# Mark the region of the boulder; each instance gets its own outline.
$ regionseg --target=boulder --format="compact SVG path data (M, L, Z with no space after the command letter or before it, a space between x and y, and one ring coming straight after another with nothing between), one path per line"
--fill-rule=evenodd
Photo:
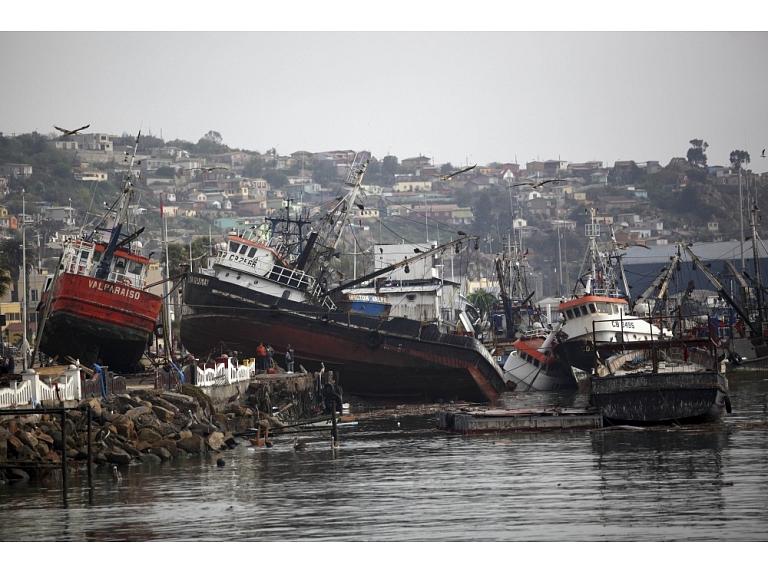
M219 451L223 448L225 444L224 433L217 431L210 434L206 439L206 443L211 450L215 451Z
M159 458L160 460L165 461L169 460L173 457L169 450L164 447L156 447L151 447L148 453L154 456Z
M199 406L198 402L193 398L187 395L171 392L165 392L160 397L175 406L182 412L185 413L188 411L196 412Z
M40 457L36 450L32 448L27 445L22 445L21 451L18 457L19 460L30 461L36 461L40 459Z
M79 404L77 408L83 411L87 411L88 407L90 406L92 411L92 415L94 419L101 417L103 409L99 399L94 397L83 399Z
M177 443L175 441L168 439L163 440L159 441L152 445L152 449L161 449L165 450L169 453L170 457L174 457L177 455L178 449Z
M12 468L7 471L8 479L13 482L14 481L29 481L30 477L24 470L16 468Z
M224 435L224 440L227 447L231 449L237 446L239 444L238 443L237 439L233 436L231 432L226 432Z
M132 459L131 455L124 450L117 447L111 447L103 454L107 462L120 465L128 465Z
M124 415L114 421L113 424L118 434L124 438L135 437L136 433L134 422L131 418Z
M175 405L166 400L160 396L154 396L152 399L153 407L161 407L165 409L174 413L175 414L179 412L179 408Z
M132 420L136 420L139 416L147 414L152 412L152 408L145 405L140 405L129 410L124 414Z
M178 432L178 439L182 439L186 438L191 437L194 435L191 431L185 429Z
M48 446L45 442L38 442L35 448L37 452L40 456L44 458L50 450Z
M18 439L25 445L29 446L31 448L35 448L39 442L37 438L32 434L20 428L15 434Z
M151 444L145 441L139 440L134 443L135 448L139 451L142 452L148 451L152 446Z
M153 463L157 464L161 463L164 459L160 456L154 453L151 452L147 453L142 453L138 459L143 463Z
M205 452L205 443L203 437L196 435L195 435L181 439L177 442L177 447L187 453L201 454Z
M47 444L49 448L54 446L54 441L52 437L46 433L41 432L43 431L39 431L36 435L38 441L43 442Z
M18 438L13 435L6 436L7 446L8 453L18 457L21 453L24 445Z
M173 421L175 416L174 412L165 408L161 406L156 405L152 407L152 409L159 421L169 423Z
M165 436L175 433L175 428L168 423L160 421L153 411L148 412L150 413L143 414L137 417L135 420L136 425L140 427L146 427L151 428L158 432L160 435Z
M139 441L144 442L151 444L161 440L163 436L155 430L151 428L145 427L139 431L138 436Z
M53 463L60 463L61 459L58 452L54 451L49 451L42 459L45 461Z

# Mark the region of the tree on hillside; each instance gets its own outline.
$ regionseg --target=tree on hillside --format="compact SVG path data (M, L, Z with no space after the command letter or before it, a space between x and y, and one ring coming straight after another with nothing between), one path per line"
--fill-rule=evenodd
M750 163L750 156L747 151L739 150L735 150L730 153L730 163L736 170L740 170L743 163Z
M0 266L7 270L14 288L15 301L21 301L19 286L20 274L22 269L23 255L21 236L19 232L14 232L11 236L0 241ZM28 279L31 266L34 262L34 255L35 251L32 245L27 240L26 260L27 264L24 268Z
M687 153L687 160L693 165L704 168L707 166L707 157L705 152L708 147L708 143L700 139L694 139L689 142L692 146Z
M272 189L278 189L288 185L289 182L287 176L283 173L279 171L271 170L264 173L263 176L267 181Z
M381 170L383 175L394 177L399 171L400 165L396 156L387 155L382 159L382 163Z
M266 164L263 156L259 154L252 157L248 160L244 167L243 172L243 177L256 178L262 177Z
M13 283L10 273L10 269L6 267L4 263L0 260L0 298L5 297Z
M204 139L212 142L217 145L221 145L223 143L223 139L221 135L218 131L211 130L203 136Z

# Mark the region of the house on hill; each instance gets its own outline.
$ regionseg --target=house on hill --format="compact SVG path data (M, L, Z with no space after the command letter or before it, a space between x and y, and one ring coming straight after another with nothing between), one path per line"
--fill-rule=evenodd
M431 166L431 159L427 157L423 156L416 156L418 157L407 158L401 161L402 166L407 169L414 169L425 166Z

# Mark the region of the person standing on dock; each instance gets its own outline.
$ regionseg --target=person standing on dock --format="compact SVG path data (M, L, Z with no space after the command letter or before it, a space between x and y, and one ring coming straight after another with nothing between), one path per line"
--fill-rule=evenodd
M274 350L271 345L267 344L266 351L266 358L267 356L266 367L268 370L273 369L275 366L273 358L274 354Z
M286 348L285 356L286 368L286 373L292 374L294 370L294 353L292 348L289 343Z
M262 342L256 347L257 365L259 371L266 371L267 367L266 366L267 354L266 349Z

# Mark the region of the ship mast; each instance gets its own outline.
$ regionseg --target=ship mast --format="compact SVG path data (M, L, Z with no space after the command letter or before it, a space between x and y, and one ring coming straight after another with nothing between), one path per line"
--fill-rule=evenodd
M123 182L122 191L120 199L121 204L112 229L109 242L96 274L96 278L105 278L108 274L114 252L117 248L121 233L123 224L126 220L130 202L133 192L133 187L131 179L138 145L140 137L140 129L135 139L134 147L129 166L127 171L123 178Z

